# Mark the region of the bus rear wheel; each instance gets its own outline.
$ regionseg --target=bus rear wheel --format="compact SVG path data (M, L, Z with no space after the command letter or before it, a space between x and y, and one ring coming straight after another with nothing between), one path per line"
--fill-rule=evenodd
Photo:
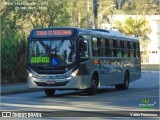
M50 97L53 96L54 96L55 92L55 89L44 89L45 94Z
M95 95L97 93L98 85L98 79L97 75L93 75L91 82L91 86L87 91L88 95Z
M127 71L124 76L124 83L122 84L118 84L115 86L117 90L125 90L129 88L129 83L130 79L129 74Z

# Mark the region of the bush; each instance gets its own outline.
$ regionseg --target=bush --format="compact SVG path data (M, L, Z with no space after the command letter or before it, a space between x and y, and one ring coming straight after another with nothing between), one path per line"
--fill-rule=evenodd
M2 73L2 78L1 82L2 84L5 83L13 83L22 82L26 81L26 55L25 51L22 55L21 50L22 50L21 48L21 44L19 44L23 42L19 42L19 38L17 37L14 38L8 37L9 38L5 37L8 39L3 39L1 43L1 59L2 57L1 61L2 71L1 75ZM24 43L25 45L25 42Z

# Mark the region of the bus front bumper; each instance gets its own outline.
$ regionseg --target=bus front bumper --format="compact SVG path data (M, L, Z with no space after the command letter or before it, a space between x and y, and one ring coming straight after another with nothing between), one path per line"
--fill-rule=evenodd
M28 82L28 84L29 88L38 89L60 89L58 90L65 89L63 90L67 89L65 90L70 89L84 89L88 88L90 84L88 83L91 83L87 80L84 79L88 79L87 77L85 78L84 76L82 81L81 76L67 77L69 78L59 79L40 79L28 76L27 78Z

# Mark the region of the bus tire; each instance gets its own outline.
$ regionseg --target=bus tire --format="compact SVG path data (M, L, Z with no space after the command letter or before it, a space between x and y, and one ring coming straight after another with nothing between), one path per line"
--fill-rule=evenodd
M97 93L98 85L98 76L95 74L94 74L91 81L91 86L87 91L88 95L95 95Z
M117 90L125 90L129 88L129 84L130 80L129 72L125 72L124 79L124 83L122 84L118 84L115 86Z
M50 97L53 96L54 96L55 92L55 89L44 89L45 94Z

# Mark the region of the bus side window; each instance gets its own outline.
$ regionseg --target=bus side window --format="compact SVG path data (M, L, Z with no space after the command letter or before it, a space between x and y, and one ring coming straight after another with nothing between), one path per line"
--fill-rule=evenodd
M134 41L133 45L134 53L134 57L136 57L136 43Z
M139 43L136 43L136 56L137 58L140 57L140 52L139 47Z
M88 45L88 41L80 38L79 41L79 45L80 57L89 58L89 52Z
M127 41L124 41L124 46L123 51L124 57L128 57L128 52Z
M129 58L130 56L130 42L127 42L128 55Z
M109 57L110 55L109 43L109 39L107 39L109 38L105 39L106 49L106 56Z
M133 42L130 42L130 57L134 57L134 46Z
M99 52L100 56L105 57L106 57L106 42L104 38L100 38L101 47L100 45L99 50Z
M122 40L120 43L121 53L123 58L124 56L124 50L123 52L124 46L124 42Z
M113 44L114 52L114 57L117 57L117 41L115 40L113 40Z
M114 57L114 49L113 40L111 39L109 39L109 57Z
M121 42L120 40L117 40L117 57L122 57L122 53Z
M93 56L99 56L98 45L98 39L95 37L93 37L92 40L92 50Z

